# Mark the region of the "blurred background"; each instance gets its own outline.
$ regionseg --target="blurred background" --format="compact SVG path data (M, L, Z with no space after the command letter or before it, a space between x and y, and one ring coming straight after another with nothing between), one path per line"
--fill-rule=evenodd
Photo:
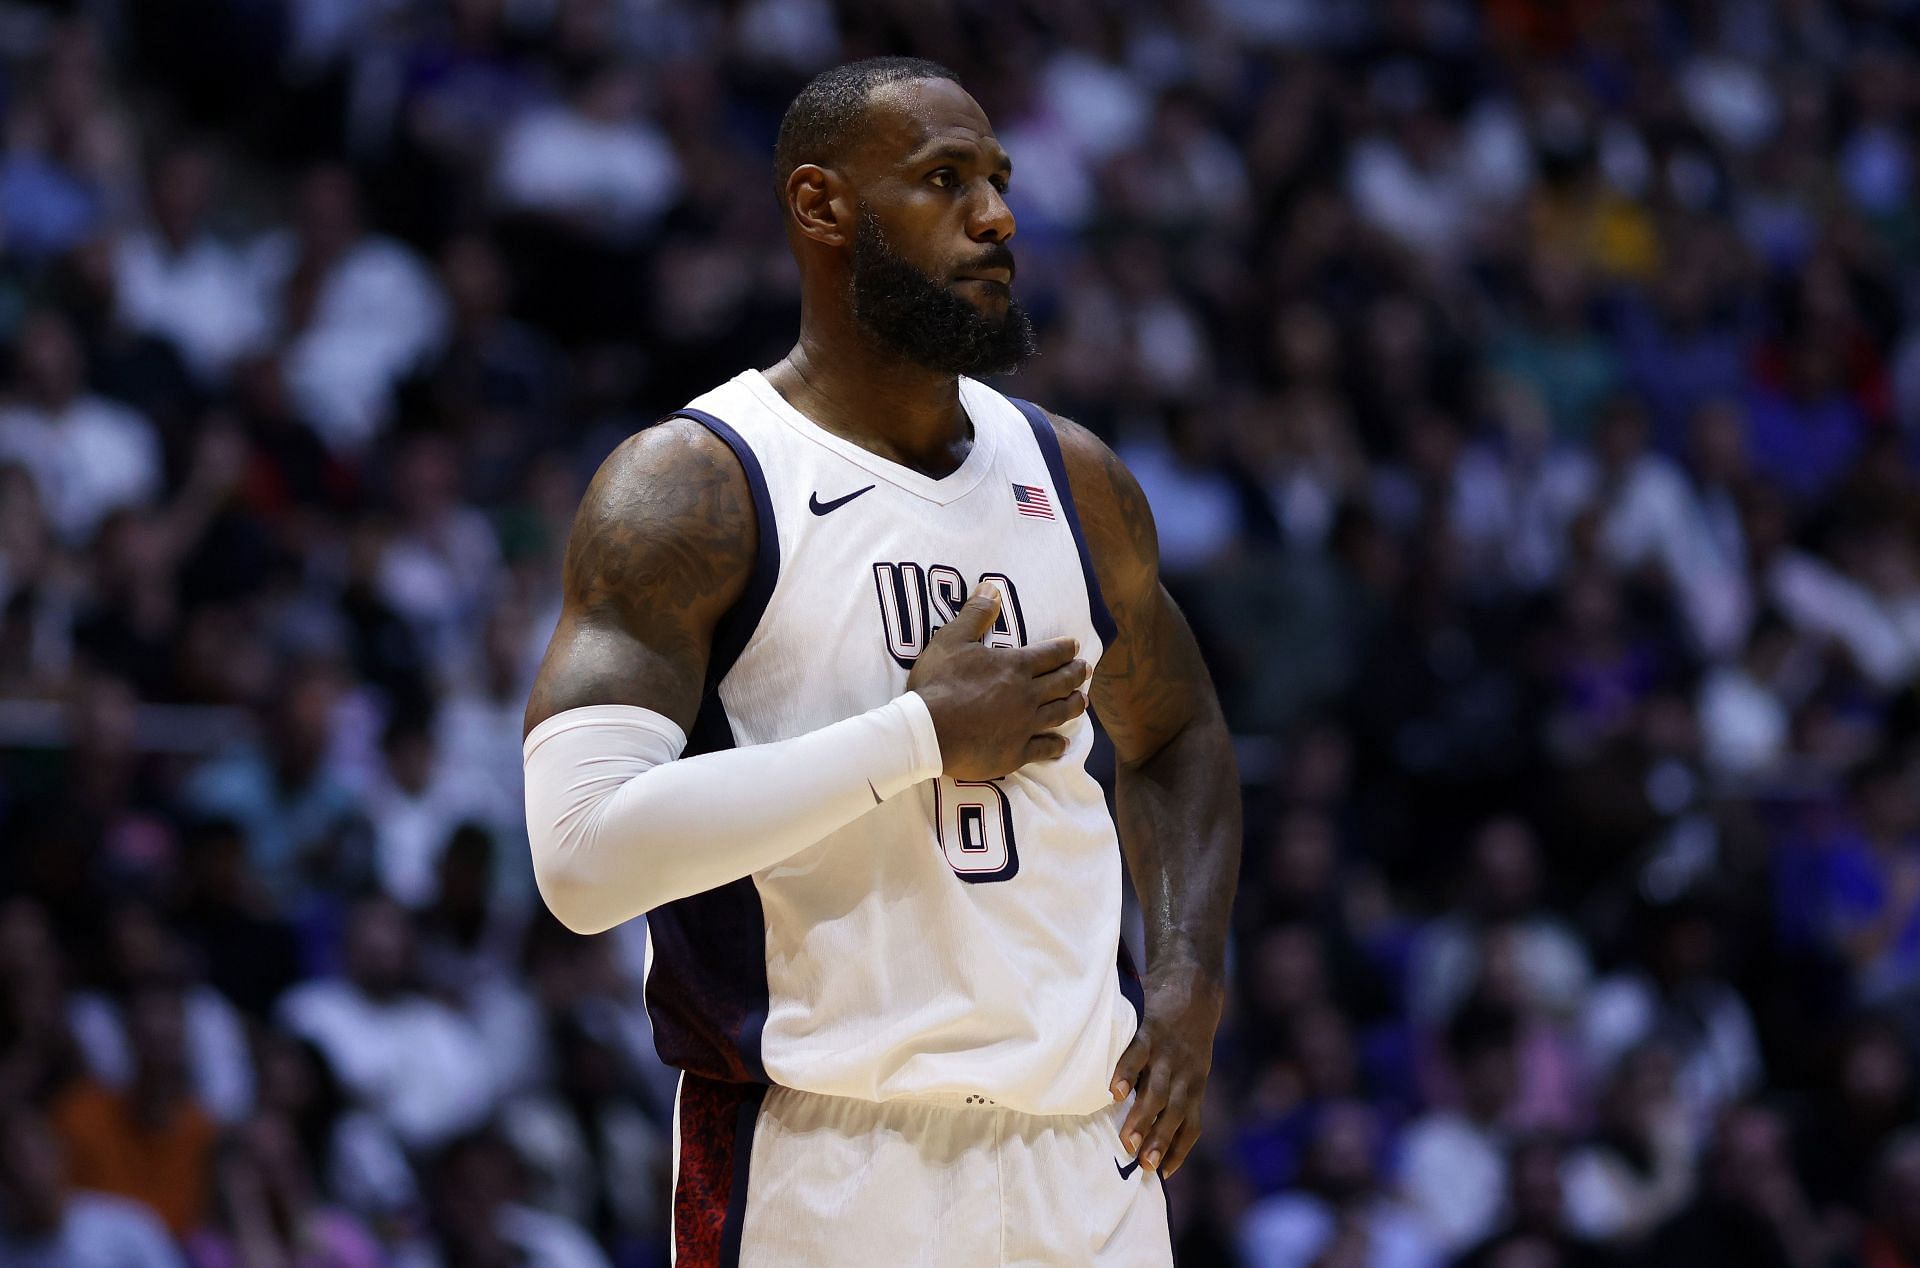
M806 76L844 57L913 52L954 66L1015 155L1021 289L1044 343L1017 390L1099 431L1138 473L1159 520L1167 580L1200 633L1237 737L1248 800L1246 862L1206 1140L1170 1191L1181 1264L1283 1268L1910 1265L1920 1263L1920 693L1920 130L1920 5L1905 0L489 0L0 0L0 1264L211 1268L664 1265L672 1076L654 1060L639 992L642 930L576 938L533 895L521 816L519 714L556 612L559 550L584 481L619 439L742 368L778 360L797 329L796 281L768 184L776 120Z

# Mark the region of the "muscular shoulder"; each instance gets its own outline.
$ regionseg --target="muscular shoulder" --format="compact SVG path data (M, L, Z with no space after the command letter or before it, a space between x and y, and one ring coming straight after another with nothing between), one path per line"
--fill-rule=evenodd
M564 571L562 612L527 707L526 728L566 709L596 704L632 704L660 711L686 729L696 713L716 624L747 587L759 537L751 490L739 461L723 441L692 420L675 418L628 438L602 465L583 498L570 535Z
M725 443L696 421L673 418L630 436L604 461L583 498L569 539L565 576L568 603L629 614L638 606L655 613L663 603L700 610L711 607L714 620L741 594L752 567L758 537L751 490L739 462Z
M1158 583L1158 540L1151 510L1138 482L1111 448L1087 428L1049 412L1057 435L1081 524L1098 578L1110 601L1141 593Z

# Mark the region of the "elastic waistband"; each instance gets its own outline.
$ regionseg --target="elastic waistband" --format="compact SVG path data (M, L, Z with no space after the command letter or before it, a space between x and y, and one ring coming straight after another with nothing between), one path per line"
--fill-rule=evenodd
M1112 1104L1099 1106L1086 1113L1063 1112L1051 1114L1038 1114L999 1102L983 1093L961 1091L908 1093L877 1101L825 1093L775 1084L775 1089L788 1095L822 1101L881 1109L905 1109L910 1107L960 1113L990 1113L1011 1115L1022 1119L1080 1121L1096 1118L1113 1110Z

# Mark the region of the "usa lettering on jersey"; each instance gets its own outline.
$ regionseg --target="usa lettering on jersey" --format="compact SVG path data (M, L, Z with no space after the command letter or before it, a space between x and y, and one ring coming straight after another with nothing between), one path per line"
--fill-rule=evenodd
M934 632L956 617L972 588L961 571L944 563L926 566L913 562L875 562L873 571L885 643L890 656L902 667L910 670ZM979 582L994 585L1001 593L1001 607L994 626L984 641L991 647L1022 647L1029 641L1016 586L1004 572L981 573Z
M1011 880L1020 869L1012 804L998 781L967 781L944 777L934 781L936 837L950 867L961 879L975 884ZM935 632L958 614L972 588L961 570L945 564L926 565L909 562L875 562L873 569L884 639L889 654L901 667L910 669ZM978 579L999 589L1002 604L994 626L983 641L992 647L1025 647L1028 636L1016 586L1003 572L985 572Z

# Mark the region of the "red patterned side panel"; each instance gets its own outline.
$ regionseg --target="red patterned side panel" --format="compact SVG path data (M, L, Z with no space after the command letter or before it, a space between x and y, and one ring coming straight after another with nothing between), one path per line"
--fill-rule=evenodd
M753 1126L766 1085L719 1082L686 1072L681 1083L679 1111L680 1145L674 1194L675 1268L737 1268Z

